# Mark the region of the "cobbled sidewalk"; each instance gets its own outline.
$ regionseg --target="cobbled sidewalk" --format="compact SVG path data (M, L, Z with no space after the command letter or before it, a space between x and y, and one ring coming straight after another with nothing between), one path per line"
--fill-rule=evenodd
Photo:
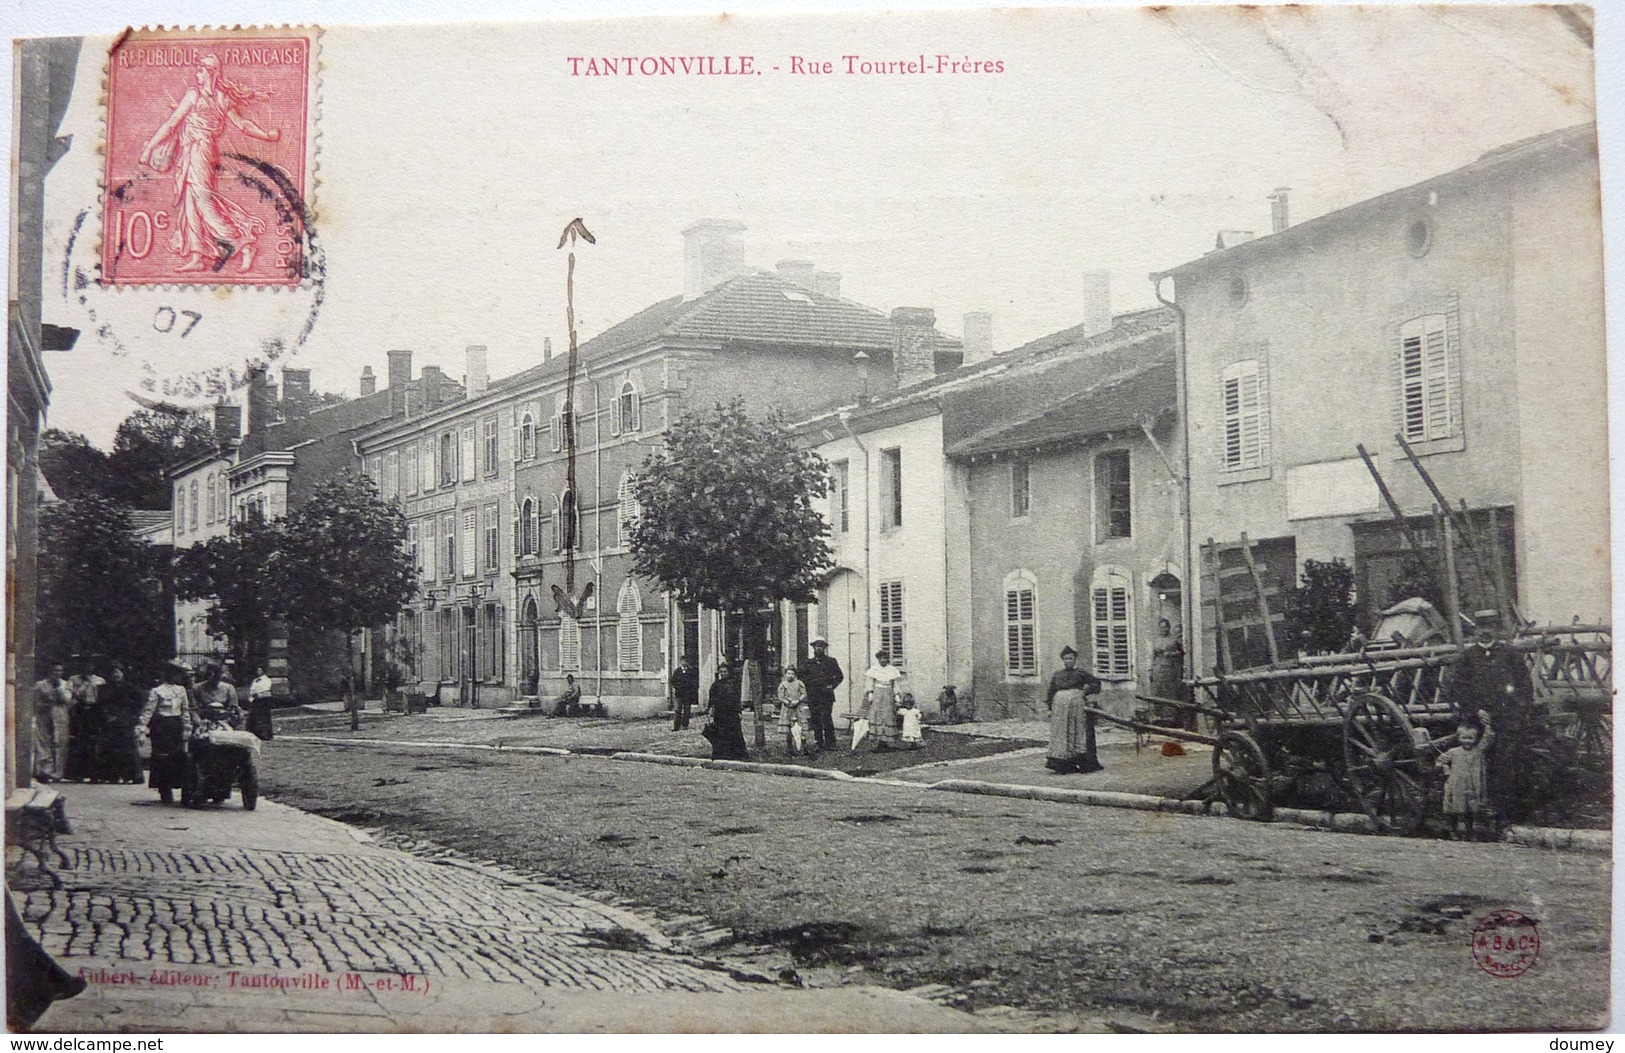
M447 858L425 858L383 847L352 827L265 801L251 814L236 805L193 811L161 804L139 787L63 785L75 833L59 838L58 886L29 865L9 868L10 886L26 924L50 954L92 983L84 995L53 1005L37 1031L497 1031L837 1030L883 1003L883 1018L912 1020L909 1030L964 1030L969 1018L934 1004L883 990L805 991L783 988L716 962L677 952L656 921L525 875Z

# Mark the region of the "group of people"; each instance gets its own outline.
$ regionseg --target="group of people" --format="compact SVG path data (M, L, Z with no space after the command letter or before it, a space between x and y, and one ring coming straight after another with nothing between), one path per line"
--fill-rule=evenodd
M828 642L820 637L810 643L814 655L799 666L785 667L774 694L779 706L779 729L790 752L812 756L837 748L833 715L836 688L846 679L837 662L828 655ZM711 718L702 732L712 744L713 759L747 760L749 756L741 724L747 690L745 663L721 663L702 712ZM674 730L687 730L699 704L700 675L691 655L685 653L670 678L673 700ZM759 697L758 685L749 685L751 698Z
M160 683L143 692L117 660L107 663L105 678L94 670L94 663L75 657L75 675L65 679L63 663L52 664L46 677L34 684L34 777L41 782L141 783L143 776L143 745L149 754L147 781L166 803L189 783L188 745L197 734L214 729L248 730L264 739L270 739L272 681L262 668L249 687L249 712L245 714L224 663L210 663L198 678L184 661L167 663Z

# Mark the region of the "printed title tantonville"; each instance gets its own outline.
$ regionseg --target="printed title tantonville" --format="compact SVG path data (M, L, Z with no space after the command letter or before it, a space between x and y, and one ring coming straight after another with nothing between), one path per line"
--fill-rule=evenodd
M815 58L793 55L774 63L754 55L681 55L565 56L569 77L761 76L765 73L814 76L913 76L984 74L1004 74L1006 67L1004 59L987 59L943 53L923 54L901 58L880 58L856 54L841 55L837 58Z

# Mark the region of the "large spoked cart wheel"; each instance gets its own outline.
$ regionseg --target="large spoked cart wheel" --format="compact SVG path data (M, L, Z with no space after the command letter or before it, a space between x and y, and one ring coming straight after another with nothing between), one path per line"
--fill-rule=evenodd
M1256 741L1248 733L1237 730L1224 730L1213 748L1212 762L1215 796L1224 802L1230 815L1239 818L1263 821L1271 818L1273 807L1271 788L1271 774L1266 756Z
M1404 710L1393 699L1368 691L1349 697L1344 722L1344 780L1350 796L1383 833L1410 835L1418 831L1427 817L1428 803L1425 762L1415 744L1412 725Z

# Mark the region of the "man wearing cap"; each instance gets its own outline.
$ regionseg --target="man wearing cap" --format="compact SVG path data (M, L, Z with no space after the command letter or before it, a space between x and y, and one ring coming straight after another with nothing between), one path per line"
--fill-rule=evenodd
M815 747L818 751L835 749L835 731L832 717L835 700L835 690L844 680L844 675L837 662L827 654L828 642L819 636L811 641L813 656L802 664L799 671L801 680L805 683Z
M1097 772L1103 768L1096 755L1095 716L1087 711L1088 697L1100 693L1102 683L1091 674L1076 668L1077 651L1069 645L1059 653L1064 667L1055 673L1050 681L1045 701L1051 716L1051 734L1046 767L1058 774Z

